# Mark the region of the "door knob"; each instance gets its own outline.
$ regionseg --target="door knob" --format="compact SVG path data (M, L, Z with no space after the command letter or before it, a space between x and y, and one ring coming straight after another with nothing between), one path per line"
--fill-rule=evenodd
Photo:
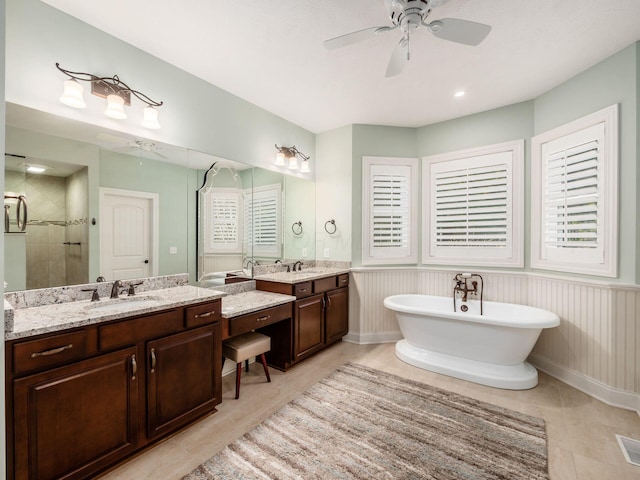
M146 258L144 261L145 264L148 264L149 262L148 258L147 260Z

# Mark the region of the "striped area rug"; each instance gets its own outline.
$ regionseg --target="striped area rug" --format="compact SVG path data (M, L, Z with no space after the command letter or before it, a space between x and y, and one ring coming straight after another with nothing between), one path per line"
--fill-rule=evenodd
M356 364L350 363L337 370L183 478L190 480L229 479L432 479L436 480L485 479L523 480L548 479L546 439L543 420Z

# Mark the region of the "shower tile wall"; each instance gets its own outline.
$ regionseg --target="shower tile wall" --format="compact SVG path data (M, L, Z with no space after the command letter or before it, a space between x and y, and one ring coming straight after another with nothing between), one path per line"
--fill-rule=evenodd
M26 193L29 211L29 221L26 238L27 269L27 289L59 286L67 284L66 277L65 245L66 201L66 178L56 177L46 175L26 174Z

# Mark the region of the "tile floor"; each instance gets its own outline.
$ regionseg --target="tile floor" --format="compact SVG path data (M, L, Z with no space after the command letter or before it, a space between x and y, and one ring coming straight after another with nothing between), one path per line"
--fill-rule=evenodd
M536 388L524 391L508 391L482 386L415 368L400 361L394 355L394 344L358 345L342 342L310 358L286 373L271 369L272 384L266 384L261 364L252 364L249 374L243 373L240 400L234 400L235 376L229 375L223 378L223 401L217 412L205 418L103 476L100 480L166 480L179 479L306 389L344 363L352 361L518 411L545 418L548 439L550 474L552 480L640 480L640 468L626 463L615 438L616 433L640 440L640 416L634 412L611 407L543 373Z

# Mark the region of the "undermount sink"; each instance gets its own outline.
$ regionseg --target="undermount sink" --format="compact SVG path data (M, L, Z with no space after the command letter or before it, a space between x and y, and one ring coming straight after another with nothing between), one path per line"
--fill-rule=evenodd
M160 299L159 297L149 296L129 296L104 300L97 302L93 302L83 308L92 312L126 311L128 309L135 309L149 307L157 305Z

